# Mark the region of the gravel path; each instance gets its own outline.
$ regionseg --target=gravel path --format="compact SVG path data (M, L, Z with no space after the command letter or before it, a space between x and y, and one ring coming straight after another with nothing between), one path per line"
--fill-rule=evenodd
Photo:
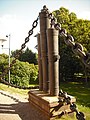
M11 94L7 92L3 91L0 90L0 120L47 120L47 118L45 118L45 116L33 106L29 103L27 98L20 96L16 94Z

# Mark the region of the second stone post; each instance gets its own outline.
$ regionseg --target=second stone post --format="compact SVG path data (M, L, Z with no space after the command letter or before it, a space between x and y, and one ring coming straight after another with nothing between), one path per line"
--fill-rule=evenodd
M59 92L59 57L58 42L58 30L53 29L55 28L50 28L47 30L47 34L48 48L48 55L49 69L49 85L50 95L51 95L54 96L52 95L58 96Z

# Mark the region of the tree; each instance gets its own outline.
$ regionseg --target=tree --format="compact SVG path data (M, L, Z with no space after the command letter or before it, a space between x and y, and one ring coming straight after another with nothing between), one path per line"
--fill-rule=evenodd
M60 9L53 12L53 13L57 19L58 22L61 23L67 23L69 20L69 10L63 7L60 8Z
M60 40L60 76L61 74L60 79L64 81L70 80L70 81L74 80L75 77L74 76L75 73L81 73L82 71L82 66L79 58L72 52L71 48L70 48L67 46L66 45L64 42L63 38L60 38L59 42Z
M36 83L38 83L38 65L30 64L28 62L24 62L17 60L16 59L16 63L11 67L10 74L11 72L10 77L10 82L15 85L20 86L29 86L29 84ZM8 67L8 55L3 54L1 55L0 56L0 60L1 58L0 65L0 74L2 74L2 72L6 69L4 68ZM4 78L7 82L8 80L8 71L6 75ZM11 60L11 62L15 59L12 57Z
M8 55L4 54L0 54L0 72L1 74L8 65Z
M19 60L25 62L30 62L28 63L33 64L37 65L37 54L32 52L33 51L29 50L28 46L25 51L22 51L22 55L21 53L18 59ZM15 54L19 51L17 49L16 51L12 51L12 55L14 58Z
M11 71L12 77L11 82L14 84L21 86L29 86L29 84L38 82L38 66L34 65L35 64L30 64L27 62L22 62L18 60L17 60L13 67L12 67Z
M11 69L11 83L19 86L28 86L29 84L30 74L29 67L29 63L28 62L24 63L26 62L20 62L18 59Z
M67 30L68 34L72 35L74 37L75 41L75 42L79 42L80 43L84 46L84 50L86 51L89 50L90 52L90 43L89 45L90 41L90 21L88 20L86 20L78 19L75 13L71 12L70 14L69 11L69 10L65 8L62 7L58 10L53 11L53 13L57 19L57 22L61 24L63 29L64 27ZM60 48L60 74L64 81L64 79L66 79L75 77L74 74L77 73L81 72L83 75L83 68L79 58L77 57L79 56L75 56L73 52L71 51L70 47L66 46L64 42L64 40L60 35L60 42L59 40Z
M76 20L77 20L77 15L73 12L72 11L69 15L69 19L71 23L72 22Z

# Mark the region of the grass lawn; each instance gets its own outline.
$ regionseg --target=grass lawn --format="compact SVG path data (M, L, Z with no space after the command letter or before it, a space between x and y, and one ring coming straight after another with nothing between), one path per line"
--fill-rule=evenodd
M1 83L0 84L0 90L7 91L11 93L16 93L22 95L27 95L29 90L25 90L17 88L11 87L12 86L5 85Z
M62 89L62 90L67 92L69 94L75 97L76 99L76 104L78 108L78 110L84 113L86 117L86 120L90 120L90 87L88 88L85 84L74 82L67 83L65 82L66 83L61 83L60 85L60 89ZM70 120L68 118L64 120ZM65 118L61 119L63 120Z
M76 104L78 108L78 110L84 113L86 117L86 120L90 120L90 88L89 88L83 84L82 83L72 82L68 83L64 82L66 83L61 83L60 85L60 89L62 89L62 90L67 92L69 95L75 96L76 100ZM8 91L12 93L17 93L23 95L27 95L27 94L29 90L25 90L11 87L8 87L8 86L1 83L0 84L0 90L3 90ZM72 118L67 115L65 115L61 118L55 120L77 120L76 117Z

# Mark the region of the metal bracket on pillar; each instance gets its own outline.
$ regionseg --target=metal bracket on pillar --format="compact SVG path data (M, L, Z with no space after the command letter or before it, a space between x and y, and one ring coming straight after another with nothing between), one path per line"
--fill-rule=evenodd
M55 55L53 56L54 62L60 59L60 55Z

